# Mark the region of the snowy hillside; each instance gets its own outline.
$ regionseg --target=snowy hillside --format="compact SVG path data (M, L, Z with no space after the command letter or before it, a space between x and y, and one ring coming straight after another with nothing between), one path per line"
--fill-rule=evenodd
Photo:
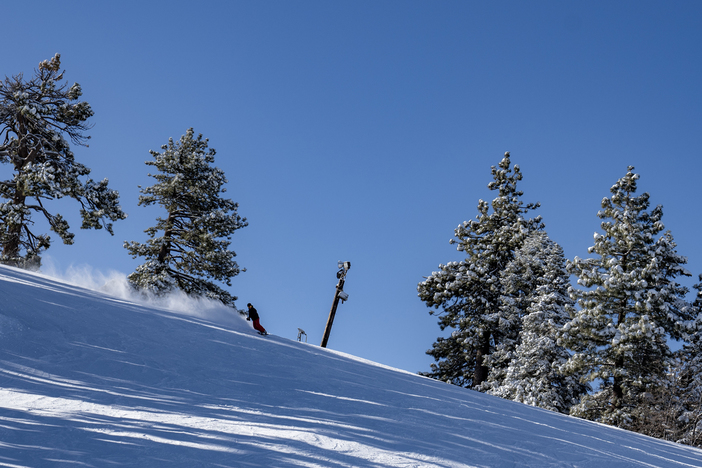
M702 451L575 419L444 384L312 345L271 336L259 337L244 320L216 307L192 304L198 311L190 314L149 307L18 270L0 266L0 467L287 467L702 467Z

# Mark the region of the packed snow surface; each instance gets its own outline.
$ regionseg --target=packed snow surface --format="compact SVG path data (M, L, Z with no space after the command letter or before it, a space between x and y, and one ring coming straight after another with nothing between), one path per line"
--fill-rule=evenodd
M180 312L147 305L7 267L0 268L0 466L7 467L547 467L702 467L702 451L477 393L319 347L274 336L257 336L248 322L222 308L193 304L190 312L181 303ZM260 311L265 326L265 311Z

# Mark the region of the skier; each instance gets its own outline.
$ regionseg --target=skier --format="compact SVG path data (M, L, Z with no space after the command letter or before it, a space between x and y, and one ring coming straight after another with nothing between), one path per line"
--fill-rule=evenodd
M248 314L247 321L253 321L253 328L257 330L261 335L266 335L268 334L264 327L260 326L259 316L256 309L252 306L251 302L247 304L248 310Z

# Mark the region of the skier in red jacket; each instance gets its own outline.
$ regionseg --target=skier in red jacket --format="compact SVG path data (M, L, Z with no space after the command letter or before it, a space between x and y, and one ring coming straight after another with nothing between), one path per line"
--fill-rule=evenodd
M261 335L266 335L268 334L264 327L261 326L259 316L256 309L252 306L251 302L247 304L248 310L248 315L247 320L253 321L253 328L257 330Z

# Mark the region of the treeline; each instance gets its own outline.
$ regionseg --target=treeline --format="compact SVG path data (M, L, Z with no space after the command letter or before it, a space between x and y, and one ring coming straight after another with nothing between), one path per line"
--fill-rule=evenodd
M58 53L50 60L41 62L29 81L21 74L5 79L0 85L0 163L11 166L11 178L0 181L0 263L30 269L40 268L42 252L50 247L51 239L48 234L34 232L35 218L43 218L65 244L72 244L74 236L66 219L60 214L51 212L51 201L66 197L76 200L80 206L83 229L104 229L113 234L112 223L127 217L119 205L119 193L109 188L107 178L97 183L89 177L91 170L75 160L70 144L87 146L88 119L94 115L89 103L80 100L83 92L77 82L69 87L64 80ZM157 218L155 225L146 229L147 242L125 242L124 246L133 258L141 257L144 261L127 279L138 291L160 295L179 289L190 295L210 297L232 307L236 298L216 283L231 285L231 280L240 270L229 247L232 233L248 224L237 214L238 204L222 197L227 181L222 170L213 166L215 150L207 147L209 142L190 128L177 142L170 139L161 152L151 151L152 160L145 163L155 169L155 185L140 189L139 206L160 205L165 216Z
M440 330L451 331L438 338L429 353L436 361L425 375L496 396L686 444L702 447L702 284L695 285L696 298L692 303L685 299L690 291L678 283L678 278L691 275L685 268L686 258L678 254L671 232L664 231L662 206L650 208L649 193L637 194L637 175L632 167L611 189L611 196L603 200L600 212L602 233L596 234L587 258L565 259L562 248L548 237L541 217L530 215L539 204L525 204L516 184L523 178L518 165L512 166L509 153L492 170L493 181L487 186L497 194L491 203L479 200L477 217L456 227L453 243L466 259L443 265L418 285L419 296L439 319ZM671 339L683 345L675 352L670 348Z

